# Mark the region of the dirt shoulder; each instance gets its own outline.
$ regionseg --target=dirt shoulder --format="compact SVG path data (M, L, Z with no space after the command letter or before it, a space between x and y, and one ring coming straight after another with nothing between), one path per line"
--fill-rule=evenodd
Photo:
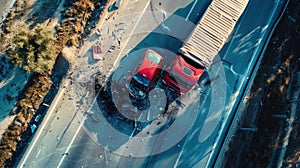
M242 131L238 130L229 145L229 149L226 153L226 167L277 167L278 163L278 159L281 152L288 123L290 120L291 102L295 90L299 88L297 80L299 80L296 73L300 71L300 50L298 45L300 44L300 0L291 0L287 9L283 17L277 27L273 35L266 51L260 68L255 79L250 93L245 101L245 106L242 118L241 117L240 127L257 128L257 132ZM298 135L300 132L299 126L300 122L294 122L290 139L286 154L286 158L284 162L285 166L295 166L300 158L300 138ZM296 121L300 120L299 104L295 120Z

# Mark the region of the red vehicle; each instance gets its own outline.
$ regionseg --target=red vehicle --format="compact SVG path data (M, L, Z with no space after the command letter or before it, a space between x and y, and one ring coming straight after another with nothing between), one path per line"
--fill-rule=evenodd
M194 87L200 77L203 73L204 71L204 67L198 65L194 65L194 66L188 63L187 62L182 56L178 55L174 61L166 70L164 74L163 79L164 84L165 84L171 88L178 94L184 94Z
M101 56L102 52L100 42L97 41L92 47L93 58L96 60L101 60Z
M212 64L213 60L218 53L221 49L231 33L234 28L236 23L244 11L248 3L248 0L213 0L201 19L183 45L179 50L179 54L171 65L166 69L166 73L164 75L163 82L169 87L173 89L178 93L184 94L190 90L197 82L204 71L206 69Z
M143 55L143 59L139 62L137 66L133 72L128 78L129 82L130 80L129 87L129 92L130 96L136 99L142 99L146 98L147 94L157 81L159 79L162 66L163 66L164 58L153 50L147 49Z

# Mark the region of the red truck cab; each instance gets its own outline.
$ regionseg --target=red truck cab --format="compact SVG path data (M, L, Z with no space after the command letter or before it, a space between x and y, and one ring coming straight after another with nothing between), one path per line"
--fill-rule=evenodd
M147 94L154 85L153 85L158 79L160 75L161 69L163 65L164 59L165 58L154 51L149 49L147 49L143 55L143 58L138 64L131 75L127 78L130 82L128 87L130 96L136 99L142 99L146 98Z
M163 78L163 83L173 90L178 94L184 94L194 87L197 82L204 71L204 67L197 65L193 65L186 57L185 59L180 55L178 55L172 64L166 68Z

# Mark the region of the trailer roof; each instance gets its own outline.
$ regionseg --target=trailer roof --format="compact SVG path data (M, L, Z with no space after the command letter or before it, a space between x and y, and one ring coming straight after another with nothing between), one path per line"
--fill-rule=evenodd
M180 53L205 67L209 66L214 58L221 49L231 33L237 21L240 17L244 11L248 3L248 0L213 0L198 24L195 28L193 32L183 46L179 50Z

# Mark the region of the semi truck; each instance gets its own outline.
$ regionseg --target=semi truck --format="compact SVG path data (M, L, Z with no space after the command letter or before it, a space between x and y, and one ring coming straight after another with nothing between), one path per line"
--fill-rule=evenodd
M221 49L233 30L238 20L244 11L248 3L248 0L213 0L198 23L181 48L179 49L178 54L175 59L165 70L163 77L163 83L173 90L179 94L184 94L194 87L201 76L205 71L212 63L215 57Z

